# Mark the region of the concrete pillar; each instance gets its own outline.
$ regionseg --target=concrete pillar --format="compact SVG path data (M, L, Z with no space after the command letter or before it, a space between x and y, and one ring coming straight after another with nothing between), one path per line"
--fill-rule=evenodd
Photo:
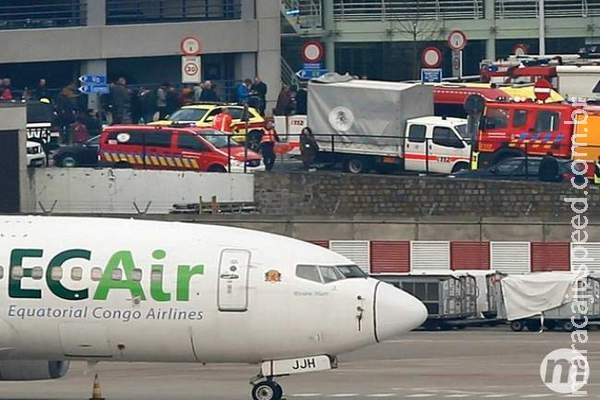
M107 75L107 60L88 60L81 63L81 75L89 74L98 75ZM95 94L89 94L88 97L88 109L92 109L96 111L100 111L100 100L99 95Z
M256 10L256 17L258 21L258 50L256 62L257 73L268 86L266 112L270 114L271 110L275 107L276 100L281 87L281 47L280 43L281 39L280 22L280 0L255 0Z
M252 79L257 75L256 66L256 53L238 53L235 58L234 75L236 81L242 81L247 78Z
M330 71L335 71L335 39L334 4L334 0L322 0L322 14L325 34L323 38L325 46L325 67Z
M26 125L27 121L25 104L20 103L0 104L0 119L1 123L0 130L0 194L0 213L32 212L30 201L27 166L26 139L27 141Z
M101 26L106 25L106 0L95 0L87 2L87 26Z
M495 0L486 0L484 5L485 9L485 17L488 22L488 24L491 28L493 27L495 29L491 29L487 40L486 41L486 59L496 60L496 29L495 4Z

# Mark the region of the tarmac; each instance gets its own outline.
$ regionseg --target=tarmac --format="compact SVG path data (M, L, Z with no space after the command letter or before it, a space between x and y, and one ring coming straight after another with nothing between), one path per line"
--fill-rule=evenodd
M569 348L572 343L570 334L565 332L512 332L505 326L494 328L472 328L459 331L431 332L417 331L396 339L340 356L337 370L279 378L278 382L283 386L286 400L302 399L466 399L554 399L565 398L545 387L540 377L540 363L546 354L558 348ZM99 373L102 393L107 400L189 400L245 400L250 398L249 379L259 371L257 366L230 364L205 366L197 364L101 363L94 370ZM45 382L0 382L0 399L32 399L81 400L89 398L92 390L93 372L88 371L85 363L75 362L66 378ZM589 394L583 398L600 399L600 330L589 330L589 342L576 345L577 350L586 350L590 367L590 380L583 388Z

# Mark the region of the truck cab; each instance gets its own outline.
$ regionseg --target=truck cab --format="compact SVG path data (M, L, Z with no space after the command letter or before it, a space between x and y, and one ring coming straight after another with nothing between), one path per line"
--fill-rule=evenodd
M449 174L464 169L468 169L471 152L470 139L467 135L467 120L459 118L450 118L427 116L407 120L404 144L404 168L409 171L430 172L444 174Z

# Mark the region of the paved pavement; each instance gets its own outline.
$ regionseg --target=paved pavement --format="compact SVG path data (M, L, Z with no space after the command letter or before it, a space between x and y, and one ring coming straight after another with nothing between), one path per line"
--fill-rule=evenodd
M462 331L436 332L414 332L404 337L341 356L338 370L280 378L288 400L316 399L450 399L558 399L562 397L548 390L541 382L539 371L540 362L549 351L571 346L571 336L564 332L546 332L541 335L530 332L514 333L503 327L491 329L469 329ZM126 364L106 363L98 366L103 394L109 400L132 399L149 400L184 399L229 400L248 399L250 387L247 380L257 372L257 366L237 365L156 364ZM0 399L87 399L91 393L92 374L85 375L85 364L75 363L67 377L57 381L22 383L0 382ZM584 388L590 394L585 398L600 399L600 330L589 331L589 342L584 345L578 344L576 348L587 350L591 367L590 383Z

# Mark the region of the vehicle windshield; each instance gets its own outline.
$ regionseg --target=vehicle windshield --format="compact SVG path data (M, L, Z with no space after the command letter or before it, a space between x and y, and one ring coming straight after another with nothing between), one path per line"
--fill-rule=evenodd
M456 125L455 128L456 130L462 138L467 140L471 139L468 134L467 128L467 124L459 124L461 125Z
M191 108L182 108L172 114L168 119L174 122L184 122L197 121L201 120L204 116L208 110L203 109Z
M356 265L326 266L308 265L297 265L296 270L296 276L303 279L325 284L341 280L355 278L366 278L367 276L361 268Z
M217 148L228 148L228 140L226 134L220 131L214 130L203 130L200 134L201 138L202 137L213 145ZM231 146L235 146L238 144L231 139Z

